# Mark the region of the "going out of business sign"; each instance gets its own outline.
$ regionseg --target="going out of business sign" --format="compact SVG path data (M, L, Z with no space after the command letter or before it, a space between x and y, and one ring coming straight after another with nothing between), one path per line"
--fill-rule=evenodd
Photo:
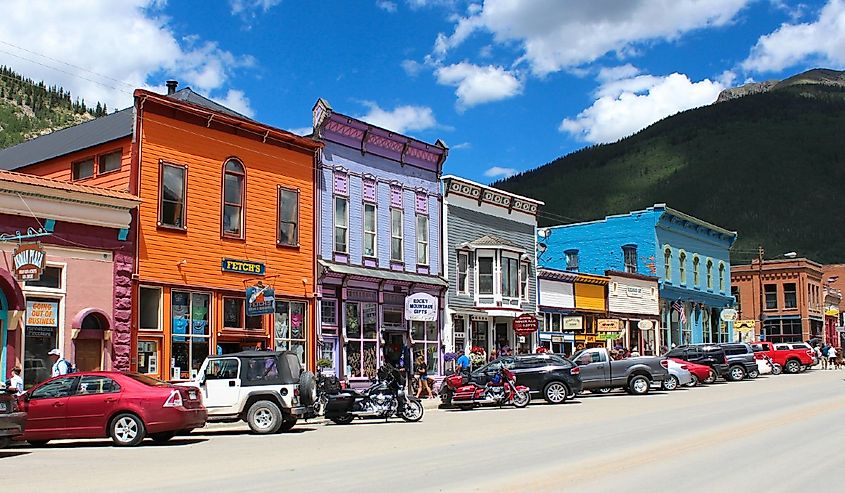
M416 293L410 295L405 298L405 319L409 321L436 321L438 312L438 299L434 296L427 293Z

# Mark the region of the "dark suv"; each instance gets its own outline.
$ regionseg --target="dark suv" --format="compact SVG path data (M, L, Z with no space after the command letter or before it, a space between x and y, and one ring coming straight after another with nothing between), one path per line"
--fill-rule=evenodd
M23 434L27 414L19 410L17 403L17 399L14 393L7 393L4 389L0 389L0 448L4 448L10 443L11 439Z
M723 343L718 345L724 349L728 359L729 369L727 378L733 381L740 381L747 377L752 378L759 376L759 370L756 361L753 349L749 343Z
M715 374L711 374L711 377L704 381L704 383L713 383L718 376L727 377L729 370L728 359L725 351L721 346L710 344L695 344L678 346L670 350L665 357L682 359L691 363L695 363L708 366L714 370Z
M483 386L490 379L503 364L515 374L517 379L517 384L529 386L532 396L540 395L548 402L552 404L562 403L568 398L573 397L582 390L582 384L580 376L580 369L571 361L561 356L553 354L529 354L503 357L493 361L472 372L469 380Z

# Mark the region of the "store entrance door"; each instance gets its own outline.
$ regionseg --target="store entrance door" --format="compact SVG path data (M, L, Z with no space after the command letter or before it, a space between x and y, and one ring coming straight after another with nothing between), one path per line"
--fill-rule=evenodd
M400 361L405 343L404 333L395 331L383 331L384 341L385 339L384 352L384 359L393 366L398 368L400 365Z
M501 355L502 348L512 349L508 336L508 323L495 323L494 336L497 351Z
M74 339L75 365L79 371L98 371L102 370L101 366L102 356L102 341L98 339Z

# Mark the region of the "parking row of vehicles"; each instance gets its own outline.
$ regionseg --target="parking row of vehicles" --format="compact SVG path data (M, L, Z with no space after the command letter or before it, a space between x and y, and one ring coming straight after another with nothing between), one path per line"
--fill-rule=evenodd
M419 400L406 392L403 372L385 365L371 386L361 391L320 384L320 396L315 375L302 369L297 354L285 351L251 351L207 358L194 381L172 384L134 373L110 372L81 372L51 378L19 396L0 391L0 449L14 439L23 440L40 447L50 440L110 437L116 446L137 446L145 437L161 443L211 422L245 421L255 434L282 433L294 427L300 419L314 417L321 413L337 424L346 424L357 418L401 418L407 421L420 421L425 410ZM634 395L645 395L655 386L669 391L679 387L713 383L719 378L731 381L753 378L779 368L788 373L798 373L816 364L811 347L803 343L772 343L763 341L750 344L697 344L674 347L665 357L634 357L615 361L605 348L583 349L569 359L557 354L534 354L502 357L471 372L446 377L439 392L444 403L464 410L483 405L526 407L533 398L541 398L551 404L560 404L582 392L605 393L620 388Z

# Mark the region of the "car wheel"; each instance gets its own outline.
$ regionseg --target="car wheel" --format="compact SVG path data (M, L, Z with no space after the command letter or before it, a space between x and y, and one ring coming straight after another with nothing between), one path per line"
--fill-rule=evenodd
M0 437L0 449L2 449L8 447L11 441L12 440L8 437Z
M269 434L277 432L282 423L282 417L281 412L276 404L270 401L262 400L254 403L249 409L247 415L247 422L254 433L261 434Z
M646 395L649 391L650 384L649 379L644 376L640 375L636 375L628 381L628 389L631 394L636 395Z
M786 364L785 371L788 373L795 374L800 372L801 366L800 362L796 360L789 360Z
M718 377L717 373L712 369L710 369L708 376L704 381L705 384L711 384L715 383Z
M760 373L758 372L760 371L755 369L748 373L748 377L751 379L755 379L759 377Z
M667 391L672 391L678 388L679 383L678 379L674 375L670 375L662 384L663 389Z
M344 414L344 415L333 418L330 420L339 425L346 425L350 423L354 420L354 415L350 414Z
M43 447L50 441L48 440L27 440L27 444L28 443L33 447Z
M544 399L550 404L560 404L565 402L568 392L566 385L558 381L554 381L547 384L543 391Z
M692 387L697 387L700 383L700 381L696 374L691 374L691 380L689 384L687 384L687 386Z
M137 446L144 439L146 432L143 422L136 415L125 413L117 416L112 420L109 429L109 434L116 446Z
M744 368L738 365L737 365L730 368L729 373L730 379L733 381L740 381L744 379L746 375L746 372Z
M405 404L403 410L401 414L401 418L407 422L416 422L422 419L424 412L424 408L420 400L412 399L414 400L408 400Z
M283 433L289 431L295 426L298 421L295 417L292 419L284 420L279 428L278 433Z
M154 433L149 435L152 440L157 443L161 444L167 442L175 436L176 432L166 432Z

